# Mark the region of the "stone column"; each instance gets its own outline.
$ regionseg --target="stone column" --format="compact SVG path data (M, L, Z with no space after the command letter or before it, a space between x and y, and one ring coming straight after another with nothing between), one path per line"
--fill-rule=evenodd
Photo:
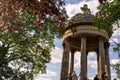
M88 56L89 52L87 49L86 54L86 73L88 73L88 62L87 64L88 60ZM87 76L87 74L85 75ZM89 77L87 77L87 78L88 78Z
M64 40L63 47L63 53L62 60L61 71L61 75L60 80L67 80L68 76L69 66L69 54L70 48L69 39L68 38Z
M73 72L74 70L74 58L75 50L71 50L71 54L70 65L70 72Z
M86 34L84 33L82 34L81 35L81 63L80 72L81 70L80 76L80 80L87 80L87 59L86 46Z
M111 80L111 74L110 69L110 65L109 52L109 45L110 45L107 41L105 44L105 70L107 75L109 79L110 80Z
M96 49L95 51L97 55L97 71L98 75L97 73L98 77L100 77L100 74L101 76L99 69L100 71L99 60L99 49Z
M104 44L104 37L100 36L99 39L99 79L102 80L102 76L105 71L105 57Z

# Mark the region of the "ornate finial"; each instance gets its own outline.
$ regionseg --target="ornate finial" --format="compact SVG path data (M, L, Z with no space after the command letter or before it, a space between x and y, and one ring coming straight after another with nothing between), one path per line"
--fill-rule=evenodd
M91 14L90 8L89 10L87 3L86 5L85 3L83 7L81 7L81 9L83 12L83 14Z

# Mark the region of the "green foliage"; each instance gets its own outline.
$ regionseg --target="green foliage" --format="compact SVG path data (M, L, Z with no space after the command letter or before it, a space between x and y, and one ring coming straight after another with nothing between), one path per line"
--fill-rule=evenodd
M44 65L50 61L50 52L52 47L54 47L53 41L54 37L54 36L58 34L58 29L52 22L51 24L51 19L48 19L41 30L37 28L34 24L35 19L36 21L37 16L33 15L30 15L27 11L23 11L25 12L21 15L24 17L24 22L21 22L21 29L19 30L14 29L14 31L11 31L7 29L6 25L4 25L4 27L0 33L0 74L0 80L8 79L11 80L25 80L27 79L25 78L30 78L26 80L28 80L32 78L33 78L33 74L37 74L40 72L45 72L46 65ZM14 26L12 23L11 26Z
M120 62L118 63L114 64L116 65L112 64L113 69L117 70L116 71L117 76L120 80Z
M66 20L66 13L64 9L61 7L64 5L64 1L62 0L39 0L41 1L35 0L0 0L0 80L27 80L32 79L34 74L42 73L45 72L46 66L45 64L49 62L50 60L50 52L52 47L54 47L53 40L55 36L60 37L61 37L62 33L59 30L64 31L62 30L64 26L62 22Z
M94 22L95 20L95 24L100 28L105 28L103 29L108 28L112 28L110 27L114 24L118 24L118 22L120 19L120 13L119 15L120 11L120 7L119 4L120 6L120 1L118 0L114 0L110 2L109 2L104 5L100 5L98 8L100 11L100 16L96 16Z

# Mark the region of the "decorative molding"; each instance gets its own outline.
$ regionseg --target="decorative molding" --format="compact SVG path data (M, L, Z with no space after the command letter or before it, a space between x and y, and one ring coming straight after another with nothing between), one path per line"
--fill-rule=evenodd
M106 31L102 29L100 31L97 27L90 25L79 25L81 26L77 26L75 27L76 33L74 35L71 29L66 30L65 34L63 36L63 40L68 37L70 36L74 36L78 35L82 33L88 33L89 36L91 34L104 36L108 41L110 37L109 37L107 32Z

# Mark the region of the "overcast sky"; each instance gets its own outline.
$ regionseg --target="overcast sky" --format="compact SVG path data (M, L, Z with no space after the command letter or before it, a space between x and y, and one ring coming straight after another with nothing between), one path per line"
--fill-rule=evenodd
M55 39L54 42L56 46L55 49L54 48L51 52L51 58L52 58L50 63L47 64L47 73L45 74L40 74L35 77L35 80L60 80L61 65L62 57L62 51L63 53L62 44L62 40L60 39ZM67 11L68 16L71 17L75 15L76 14L81 12L80 7L83 7L84 4L88 4L88 6L90 9L93 15L94 14L97 12L96 6L97 7L99 3L98 2L97 0L65 0L66 4L65 7ZM97 69L96 71L97 66L96 55L94 52L90 52L92 53L89 53L88 58L88 78L93 78L97 73ZM80 72L80 52L76 52L75 57L75 65L74 63L76 74L77 72L77 76ZM117 54L113 53L113 49L111 48L114 46L111 46L109 50L110 52L110 61L112 64L117 62L118 61L117 56ZM119 36L120 36L120 35L116 30L112 36L112 38L110 40L111 44L113 44L112 40L119 42L118 38L116 37ZM111 67L111 72L112 78L116 78L116 76L115 72Z

